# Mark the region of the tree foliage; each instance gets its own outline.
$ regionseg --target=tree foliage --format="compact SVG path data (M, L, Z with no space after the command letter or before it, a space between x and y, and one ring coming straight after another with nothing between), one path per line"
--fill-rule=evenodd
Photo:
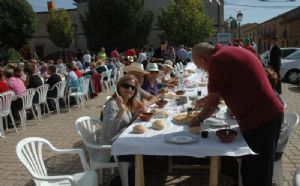
M69 48L71 44L74 37L74 34L72 28L72 24L71 19L69 15L66 10L62 9L59 9L55 10L51 10L49 21L47 23L47 30L50 36L50 38L56 46L60 47L64 49Z
M147 43L147 36L148 36L153 18L153 13L149 11L144 11L144 1L142 0L89 0L89 9L86 14L87 15L81 17L81 20L87 40L89 48L93 50L99 50L101 46L103 46L109 49L116 47L122 51L129 48L134 48L142 46Z
M30 4L25 0L0 0L0 48L14 48L15 50L19 50L23 44L26 44L33 34L35 29L35 14Z
M1 48L0 51L0 64L5 65L8 63L15 63L19 62L23 59L21 55L18 51L16 51L12 48Z
M167 8L163 9L161 13L158 17L158 25L162 31L160 37L169 41L175 45L186 44L184 45L192 46L199 42L204 41L212 35L214 31L213 21L205 15L203 4L201 0L174 0Z

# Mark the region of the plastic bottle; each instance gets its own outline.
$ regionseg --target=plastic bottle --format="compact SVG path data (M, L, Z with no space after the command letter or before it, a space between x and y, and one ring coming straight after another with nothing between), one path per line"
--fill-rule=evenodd
M184 90L184 75L182 70L180 69L179 77L179 81L178 88L180 90Z

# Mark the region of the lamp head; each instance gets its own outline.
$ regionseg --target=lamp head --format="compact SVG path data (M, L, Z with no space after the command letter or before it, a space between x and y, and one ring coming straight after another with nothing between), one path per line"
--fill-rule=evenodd
M243 18L243 14L240 12L239 11L237 15L236 15L238 23L239 22L241 22Z

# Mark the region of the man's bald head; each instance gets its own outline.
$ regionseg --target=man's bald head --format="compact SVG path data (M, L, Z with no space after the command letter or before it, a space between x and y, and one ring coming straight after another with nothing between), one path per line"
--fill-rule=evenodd
M200 68L204 70L207 70L207 63L209 59L213 53L213 52L215 48L214 46L206 42L204 42L195 45L192 50L192 54L193 60L195 64L198 68Z
M200 55L200 56L205 58L207 60L212 54L215 48L214 46L209 43L205 42L203 42L198 44L197 44L193 47L192 52L193 53L196 55Z

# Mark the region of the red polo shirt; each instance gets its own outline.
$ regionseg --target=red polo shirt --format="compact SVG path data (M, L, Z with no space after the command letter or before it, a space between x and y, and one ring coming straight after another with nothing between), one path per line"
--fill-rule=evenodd
M249 130L257 128L266 124L272 120L277 114L283 111L283 106L275 94L267 78L266 74L262 65L256 56L242 48L231 46L216 46L214 53L208 63L208 72L209 76L208 91L211 92L219 92L227 105L238 119L241 130Z

